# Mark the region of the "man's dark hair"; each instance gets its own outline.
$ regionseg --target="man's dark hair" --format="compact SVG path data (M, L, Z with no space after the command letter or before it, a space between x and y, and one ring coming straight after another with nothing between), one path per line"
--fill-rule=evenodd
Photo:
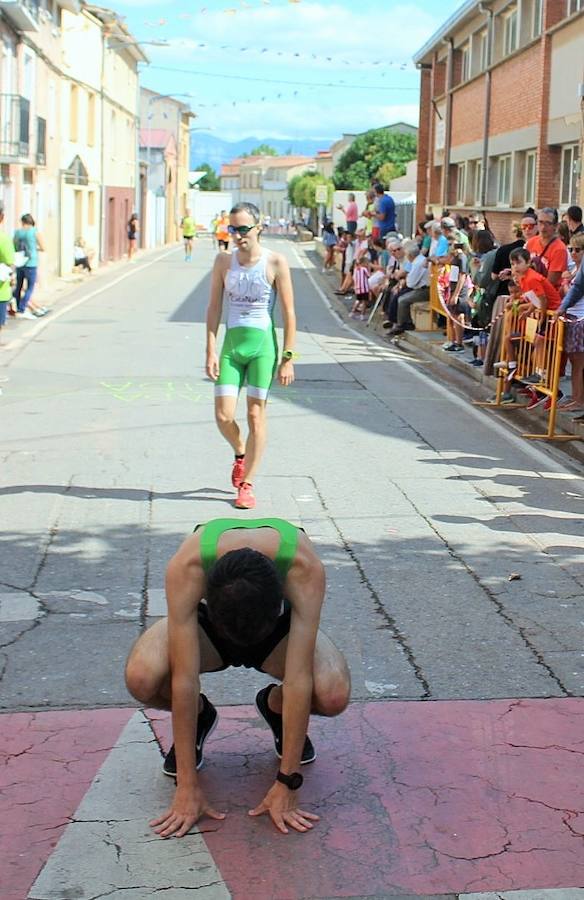
M281 612L283 597L283 584L274 562L263 554L250 548L229 551L217 560L208 573L206 597L209 619L220 635L234 643L242 646L255 645L271 633Z
M580 223L582 223L583 219L583 211L581 207L577 205L571 205L566 211L567 216L573 221Z
M376 194L380 195L384 194L385 190L383 185L381 183L377 182L374 186L374 191L375 189Z
M250 202L241 202L234 205L230 211L230 215L236 214L240 212L244 212L251 216L255 224L259 224L261 216L258 207L254 204Z

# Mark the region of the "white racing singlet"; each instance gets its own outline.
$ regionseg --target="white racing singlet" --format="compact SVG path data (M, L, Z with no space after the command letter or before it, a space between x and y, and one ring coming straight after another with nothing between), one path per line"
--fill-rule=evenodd
M263 249L261 257L253 266L245 267L239 263L237 250L233 252L230 267L225 278L224 289L224 298L227 302L227 329L243 327L267 330L273 326L272 316L276 295L275 289L267 279L267 264L270 251Z

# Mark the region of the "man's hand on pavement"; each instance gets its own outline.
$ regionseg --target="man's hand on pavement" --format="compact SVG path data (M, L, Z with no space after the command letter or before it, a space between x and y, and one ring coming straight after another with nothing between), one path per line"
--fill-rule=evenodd
M297 799L296 792L291 790L277 781L270 789L262 802L254 809L249 811L249 816L260 816L267 812L280 832L288 835L288 826L299 832L305 832L313 828L313 823L319 821L319 816L301 810L297 805Z
M187 834L192 827L204 816L217 820L225 819L225 814L218 812L210 806L199 788L191 789L183 789L177 787L172 805L163 815L149 823L160 837L167 838L172 836L181 837Z

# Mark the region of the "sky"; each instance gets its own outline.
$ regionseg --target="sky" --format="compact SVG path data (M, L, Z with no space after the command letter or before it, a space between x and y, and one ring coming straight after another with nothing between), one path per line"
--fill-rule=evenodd
M461 4L461 0L329 0L206 0L133 0L126 0L114 6L148 56L150 64L141 66L142 84L161 93L170 93L185 102L198 114L194 126L229 141L249 136L303 139L335 139L345 133L355 133L401 120L417 125L419 76L410 58Z

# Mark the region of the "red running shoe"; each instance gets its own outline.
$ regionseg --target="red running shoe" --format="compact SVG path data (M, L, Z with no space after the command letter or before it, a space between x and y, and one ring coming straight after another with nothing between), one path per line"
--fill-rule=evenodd
M253 509L256 505L256 499L253 493L253 486L248 482L241 482L238 488L238 494L235 503L236 508L243 509Z
M534 393L526 407L526 410L532 410L536 408L545 403L547 399L546 395L541 395L534 391Z
M245 457L236 458L233 464L231 478L233 487L239 488L244 476L245 470Z

